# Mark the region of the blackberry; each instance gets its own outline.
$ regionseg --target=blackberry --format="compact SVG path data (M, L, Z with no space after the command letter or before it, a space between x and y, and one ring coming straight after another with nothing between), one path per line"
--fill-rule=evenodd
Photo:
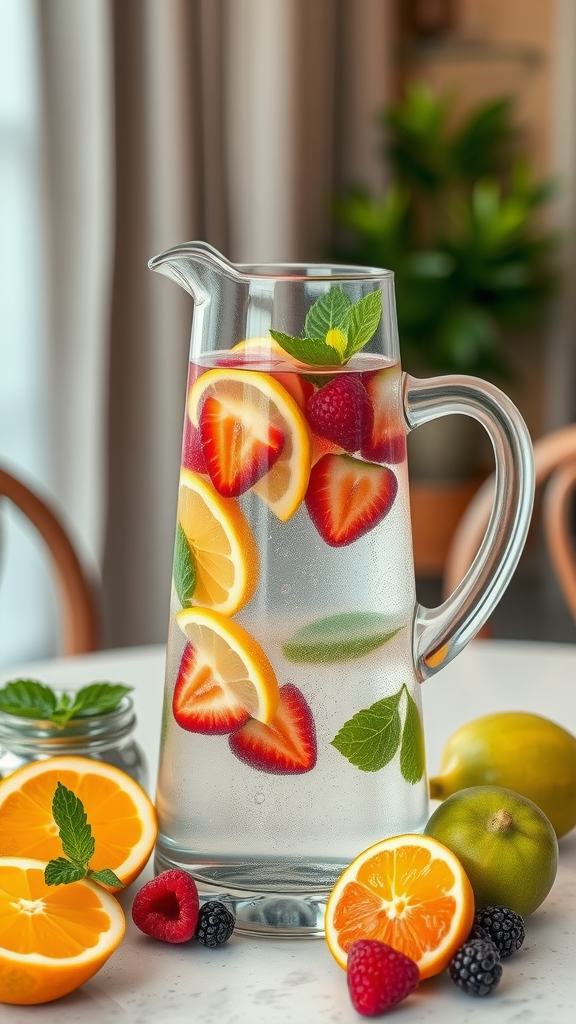
M200 907L197 926L195 932L196 939L206 947L216 947L227 941L232 934L235 924L235 917L220 901L208 901Z
M479 939L467 940L457 951L449 965L449 972L454 983L466 993L475 996L484 996L489 994L498 986L502 973L502 967L498 951L492 942Z
M508 957L522 946L525 936L525 932L523 918L515 912L503 906L488 906L477 912L474 919L473 929L468 938L487 938L493 942L502 958Z

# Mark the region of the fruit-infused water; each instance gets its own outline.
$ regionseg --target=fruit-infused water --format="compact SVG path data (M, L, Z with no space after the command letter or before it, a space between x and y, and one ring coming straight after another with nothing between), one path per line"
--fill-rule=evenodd
M158 866L178 864L192 870L204 888L253 905L260 891L304 896L304 924L317 927L309 901L320 903L345 865L371 842L425 825L427 811L420 701L413 667L412 624L415 604L400 367L363 352L344 365L321 370L300 366L277 350L272 340L252 339L230 353L214 354L190 365L182 461L158 797L159 828Z

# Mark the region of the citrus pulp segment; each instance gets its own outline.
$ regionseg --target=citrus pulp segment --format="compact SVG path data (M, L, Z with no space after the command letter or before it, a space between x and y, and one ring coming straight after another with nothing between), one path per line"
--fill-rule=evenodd
M44 880L45 861L27 858L0 857L0 1002L26 1005L52 1001L76 989L95 974L119 944L125 932L125 918L119 903L101 886L86 880L58 886L47 886Z
M269 469L251 483L251 488L270 508L281 521L287 521L297 509L306 493L311 465L311 437L309 427L297 403L280 383L267 373L232 368L207 370L196 381L189 394L188 413L193 424L199 425L207 399L217 400L222 410L222 416L228 416L236 423L238 450L243 452L249 439L255 444L268 445L275 451L275 460ZM283 436L284 442L278 455L276 440L278 430ZM212 402L209 407L213 417L215 410Z
M251 530L235 500L221 497L203 478L188 470L181 470L177 517L193 554L196 571L196 583L191 603L214 609L225 615L232 615L245 605L253 595L258 580L258 550Z
M277 711L279 700L279 687L273 668L261 647L252 636L237 623L210 609L197 607L182 610L176 614L176 621L194 650L195 672L202 671L205 689L219 688L224 695L228 693L231 706L241 705L250 716L264 723L270 722Z
M331 952L339 964L345 968L348 950L353 941L364 939L374 939L384 942L408 956L417 963L422 979L439 973L449 962L455 951L468 936L474 916L474 900L471 885L457 858L443 845L423 835L404 835L385 839L364 851L347 867L334 886L327 904L325 919L326 938Z
M155 810L145 791L128 775L111 765L86 758L70 756L53 758L28 764L0 781L0 856L32 857L47 861L62 856L62 846L52 812L52 802L58 781L69 789L82 801L95 843L95 853L90 863L91 870L111 869L125 885L129 885L144 868L156 840L157 826Z

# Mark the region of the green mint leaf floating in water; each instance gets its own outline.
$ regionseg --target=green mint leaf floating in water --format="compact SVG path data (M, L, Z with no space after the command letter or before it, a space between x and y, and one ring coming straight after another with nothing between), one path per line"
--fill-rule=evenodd
M325 338L328 332L335 328L341 328L346 324L350 309L352 305L351 300L341 287L335 286L317 300L310 308L305 320L304 333L307 338Z
M86 872L82 866L78 865L63 857L59 857L50 861L46 866L44 873L44 877L46 884L55 886L79 881L86 877Z
M282 650L285 657L292 662L323 663L336 662L356 658L369 653L389 641L402 627L393 625L386 616L369 612L353 612L336 614L310 623L299 629L283 644Z
M337 351L322 339L314 339L292 337L276 330L270 330L270 334L289 355L303 363L321 366L340 365L342 361Z
M57 705L57 697L51 689L38 681L27 679L19 679L8 682L0 690L0 710L6 713L28 718L45 720L50 719Z
M346 722L332 741L332 745L354 765L363 771L372 772L379 771L392 760L397 751L400 741L401 725L398 707L402 692L402 688L398 693L377 702L370 707L359 712Z
M46 866L44 873L45 882L49 885L68 884L85 878L89 878L102 884L122 888L123 884L110 869L105 868L94 871L90 870L89 862L95 851L95 843L82 802L73 792L58 781L52 803L52 813L59 832L59 836L65 856L52 859Z
M52 804L52 811L55 822L58 828L64 854L74 863L87 866L94 853L95 843L81 800L70 790L58 781Z
M108 886L123 888L123 884L111 869L102 869L97 871L89 871L87 877L92 880L97 882L103 885Z
M400 769L405 780L413 785L419 782L423 775L425 767L425 751L422 724L416 703L406 688L407 705L403 728L400 755Z
M110 712L118 707L124 695L133 688L124 685L105 682L92 683L76 692L65 692L58 695L49 687L35 680L26 680L22 679L9 682L0 689L0 711L27 718L51 721L60 726L65 725L71 718L91 716Z
M382 294L378 288L353 304L341 287L334 285L311 306L306 317L303 337L291 336L276 330L270 330L270 334L286 352L303 363L320 366L343 365L370 340L377 329L382 315Z
M197 581L197 574L194 556L187 538L179 522L176 531L173 572L174 584L179 602L183 608L191 605Z

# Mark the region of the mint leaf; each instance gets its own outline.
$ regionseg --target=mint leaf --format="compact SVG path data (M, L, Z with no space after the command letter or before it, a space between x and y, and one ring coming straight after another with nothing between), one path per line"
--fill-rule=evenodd
M382 294L380 290L376 290L363 297L350 308L347 325L347 344L345 355L346 361L364 346L374 334L380 322L382 314Z
M197 575L195 559L186 535L182 527L178 521L176 532L173 571L174 584L178 599L182 607L187 607L191 605L197 581Z
M52 804L52 811L55 822L58 828L64 854L74 863L87 867L89 861L94 854L95 842L81 800L70 790L58 781Z
M419 782L424 772L425 766L425 751L422 724L416 703L406 688L407 706L403 729L400 756L400 764L401 772L405 780L413 785Z
M341 661L359 657L371 652L389 641L402 627L393 625L388 617L380 614L368 612L339 613L338 614L314 621L297 630L283 645L282 650L285 657L292 662L325 663Z
M63 884L67 884L78 881L86 877L86 871L82 866L75 864L63 857L59 857L48 862L44 871L44 879L46 884L55 886Z
M112 870L106 868L96 871L89 871L87 877L92 880L104 885L120 888L124 888L124 885Z
M347 321L348 312L351 306L351 300L341 287L335 286L317 300L310 308L306 317L304 331L306 338L324 339L329 331L334 328L342 328L346 334L343 326Z
M335 365L341 365L342 361L336 349L326 344L323 339L298 338L290 336L278 331L270 329L270 334L286 352L303 363L320 366Z
M57 698L51 688L35 680L25 679L18 679L9 682L0 689L0 710L6 713L34 719L49 719L57 704Z
M380 770L390 762L396 753L400 742L401 723L398 708L403 687L398 693L377 702L370 707L359 712L345 723L331 743L341 753L354 765L363 771L375 772Z
M118 707L122 699L132 688L121 684L115 684L107 682L95 682L79 689L74 696L74 701L67 713L69 718L83 718L111 712Z

